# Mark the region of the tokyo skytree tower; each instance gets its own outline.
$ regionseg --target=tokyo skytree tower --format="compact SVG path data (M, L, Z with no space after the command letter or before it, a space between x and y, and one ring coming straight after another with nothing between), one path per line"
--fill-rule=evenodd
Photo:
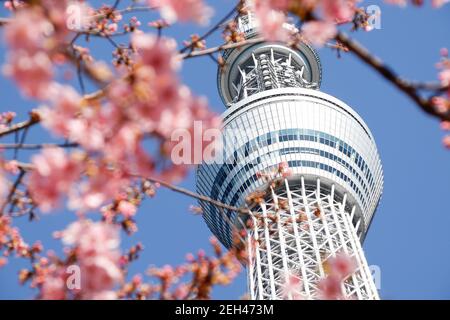
M249 297L256 300L289 299L283 289L288 274L297 274L302 283L298 293L306 299L320 299L319 282L327 276L326 263L328 259L342 253L351 257L356 262L356 271L342 282L343 297L357 299L380 299L361 246L380 199L383 187L383 171L374 138L364 121L351 107L334 97L319 91L322 74L320 60L315 50L302 41L294 48L275 42L255 42L240 48L224 51L225 66L219 68L217 80L220 95L227 108L223 115L224 153L222 161L201 164L197 170L197 192L228 205L247 208L253 213L246 216L233 211L222 210L206 202L201 203L204 219L215 236L229 249L235 245L234 230L246 230L245 241L249 256L247 268ZM257 29L252 12L236 17L238 28L248 39L257 38ZM279 178L277 185L269 185L267 179L261 178L261 174L276 171L280 163L287 164L292 172L288 177ZM263 200L255 202L248 201L255 195Z

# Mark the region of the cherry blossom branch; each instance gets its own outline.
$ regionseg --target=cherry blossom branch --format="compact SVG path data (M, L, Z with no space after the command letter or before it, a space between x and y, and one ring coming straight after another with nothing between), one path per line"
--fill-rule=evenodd
M13 125L0 131L0 137L28 128L40 122L40 118L39 117L36 113L32 113L30 119Z
M234 43L226 43L222 45L202 50L194 51L187 53L182 54L180 55L182 59L186 59L203 56L212 54L213 53L225 50L230 49L241 47L250 44L254 44L259 43L264 41L264 38L260 37L257 37Z
M215 25L211 28L204 34L190 44L186 46L179 51L181 54L185 53L188 49L192 50L196 44L204 40L216 31L226 22L227 22L230 17L236 12L240 5L240 3L239 3L229 12Z
M228 205L221 202L208 197L204 196L181 187L179 187L167 182L156 178L149 177L143 178L153 183L155 183L175 192L189 196L198 200L210 203L217 207L237 212L237 213L248 214L249 210L244 208L240 208L233 206ZM137 177L142 178L141 175Z
M335 39L346 47L361 60L374 69L375 71L405 94L411 99L426 113L430 115L446 121L450 121L450 111L443 113L438 112L437 108L435 108L430 99L426 99L420 96L417 90L420 89L429 89L429 85L415 84L404 79L403 79L393 70L378 58L374 56L364 47L356 41L348 37L345 33L340 32L336 35ZM436 89L440 91L445 89L445 88L433 86L433 90Z
M12 20L9 18L0 18L0 26L3 26L10 22Z
M77 143L66 143L60 144L50 143L34 144L12 143L7 143L5 144L0 144L0 149L5 149L3 150L12 149L21 149L34 150L46 148L58 148L56 147L65 148L74 148L79 146L79 144Z
M6 199L5 200L2 204L0 208L0 217L3 216L5 208L11 201L18 187L23 179L23 178L25 175L26 171L21 168L19 174L11 188Z
M229 49L241 47L246 45L259 43L265 40L261 37L256 37L258 38L254 38L234 43L226 43L219 46L213 47L207 49L195 51L183 54L180 54L181 59L186 59L204 56L209 56L214 53L217 52ZM104 88L83 96L83 99L88 101L91 100L95 100L101 98L105 93L107 85ZM0 136L3 134L0 130ZM74 61L77 58L73 57ZM87 71L85 69L81 71Z
M4 129L0 130L0 137L23 130L28 128L34 125L39 123L41 120L38 114L33 112L32 111L30 119L10 126ZM96 91L92 93L84 95L83 98L84 100L89 101L95 100L101 98L105 93L105 88ZM13 149L13 147L9 148Z
M114 7L111 9L118 13L124 14L128 13L145 12L147 12L152 11L158 8L155 7L145 6L129 6L125 8L118 10L114 10ZM92 18L103 18L107 17L107 14L100 14L96 15L93 15Z
M174 185L166 181L157 178L151 177L143 177L139 175L134 174L130 174L130 176L147 180L153 183L157 184L175 192L185 195L198 200L210 203L219 208L233 211L239 213L247 215L249 214L249 209L244 208L240 208L222 203L222 202L215 200L206 196L201 195L184 188ZM34 168L33 164L18 162L17 165L21 170L26 171L33 170ZM58 145L52 145L55 147ZM29 146L34 146L33 144Z

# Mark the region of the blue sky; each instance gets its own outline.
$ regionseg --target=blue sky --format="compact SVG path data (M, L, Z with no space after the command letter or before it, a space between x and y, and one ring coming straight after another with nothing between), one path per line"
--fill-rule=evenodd
M385 177L384 194L364 244L368 262L381 268L381 297L385 299L450 299L450 210L449 206L450 186L450 152L444 149L441 142L443 135L436 120L425 115L409 99L392 87L366 66L348 54L337 60L336 54L328 49L321 49L319 53L323 64L323 82L321 90L335 96L349 104L363 117L375 136L383 164ZM359 32L353 35L405 77L414 80L435 80L437 76L435 65L439 58L439 50L443 47L450 48L450 5L434 11L430 7L402 9L383 5L381 1L366 1L362 4L379 4L382 10L382 29L367 33ZM203 248L210 252L209 243L210 232L200 217L191 215L187 209L194 201L189 198L161 189L155 198L145 201L137 216L139 231L131 237L123 236L123 247L127 248L139 241L146 247L140 258L131 268L131 273L142 272L150 265L178 264L183 262L185 254ZM216 66L209 58L187 60L183 66L181 77L197 94L207 96L214 111L220 112L224 110L216 89ZM60 250L59 242L52 239L52 232L63 228L76 218L72 212L62 210L42 216L38 222L29 222L24 218L15 221L28 242L41 238L45 247ZM33 291L18 284L17 275L20 268L28 266L27 262L11 258L8 265L0 270L0 299L11 298L27 299L33 297ZM12 110L16 112L19 120L26 118L28 110L36 106L36 102L23 99L10 81L0 77L1 111ZM231 286L214 290L213 297L219 299L240 298L246 291L246 277L244 272ZM91 42L91 48L97 57L110 61L112 46L105 40ZM178 39L186 39L190 33L202 32L201 28L190 25L181 25L168 32ZM218 20L233 7L232 0L208 0L217 9L213 22ZM34 128L28 142L36 142L48 139L47 134ZM196 187L192 172L181 185L192 190ZM144 25L155 16L141 13L139 17ZM3 42L0 46L0 62L5 60L5 48ZM220 34L208 41L210 45L220 43ZM21 159L26 159L30 154L20 153ZM1 9L1 16L7 14Z

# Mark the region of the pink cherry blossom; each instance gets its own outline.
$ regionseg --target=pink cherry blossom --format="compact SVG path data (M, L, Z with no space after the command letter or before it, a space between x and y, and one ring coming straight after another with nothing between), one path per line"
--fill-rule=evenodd
M440 113L445 113L449 110L450 106L450 101L442 96L435 96L437 97L433 97L431 102L436 110ZM449 91L449 95L450 97L450 93Z
M407 4L407 0L385 0L386 3L396 5L403 7L405 7Z
M443 143L446 148L450 149L450 135L448 135L443 138Z
M176 41L171 38L159 38L153 34L135 33L132 37L132 43L138 54L138 58L140 62L153 68L154 72L158 75L176 71L180 67L181 61L177 54L176 47L177 49Z
M75 210L87 211L97 209L110 199L116 198L130 184L130 180L120 168L115 168L102 164L92 162L88 165L87 169L89 177L78 184L76 189L72 189L69 195L68 205L70 209Z
M192 21L202 25L208 24L210 19L213 14L213 9L205 4L203 0L147 0L150 6L154 6L158 7L161 15L167 22L171 24L177 21L185 22L188 21Z
M81 173L82 168L79 161L69 156L60 148L49 148L43 150L41 154L34 155L31 160L36 169L31 172L28 183L29 190L34 201L38 204L42 211L46 212L58 205L60 198L68 192Z
M83 299L114 299L115 297L111 291L115 286L123 280L123 275L122 271L119 267L120 255L119 246L120 242L118 228L103 222L94 222L87 220L81 220L71 224L68 228L61 233L63 243L72 246L76 249L77 261L81 271L81 294Z
M106 139L105 135L102 129L99 125L101 122L97 123L95 120L89 121L91 117L93 117L96 112L91 112L94 110L83 110L84 115L89 114L87 117L82 117L72 120L68 123L69 139L78 143L88 150L93 151L101 150L105 147Z
M19 51L15 51L9 54L6 64L3 67L3 71L5 75L14 79L24 94L27 96L35 98L43 98L47 97L47 90L52 81L53 75L53 68L52 63L47 54L41 51L34 53L28 53L20 49Z
M133 217L136 213L137 209L135 205L128 201L122 200L121 200L118 205L117 209L127 218L129 218Z
M298 275L296 275L291 273L287 275L285 282L283 286L283 294L284 298L291 298L295 300L299 300L303 299L303 297L300 292L301 292L302 288L302 284L301 280Z
M32 55L45 46L46 37L53 32L53 25L46 19L41 10L37 9L33 10L29 9L27 10L18 10L13 19L12 22L7 24L4 31L5 39L11 49L15 51L23 50Z
M450 2L450 0L432 0L432 6L435 8L439 8L444 5Z
M75 116L75 114L81 110L81 97L71 86L64 86L57 84L53 84L50 89L49 98L50 102L48 106L46 105L39 108L39 112L41 117L43 126L50 130L57 135L68 137L69 133L70 122Z
M256 17L258 21L259 28L262 35L267 41L278 41L285 42L289 40L289 31L284 26L287 21L285 13L281 11L277 11L272 9L283 7L279 5L275 6L268 1L253 1L251 7L255 13Z
M66 295L66 286L65 279L60 275L48 275L43 282L40 293L41 293L40 299L45 300L60 300L65 299Z
M406 7L408 2L406 1L408 0L385 0L385 2L390 4L397 5L402 7ZM432 0L431 3L434 8L439 8L446 4L450 2L450 0ZM414 2L415 5L421 5L424 3L420 2L416 3Z
M334 276L329 276L319 282L318 287L320 295L320 298L324 300L337 300L342 299L344 298L342 290L342 279L339 278Z
M320 2L324 19L328 21L339 23L343 23L348 22L352 20L355 12L355 3L359 0L322 0Z
M105 291L108 291L121 281L123 279L123 275L118 263L120 256L118 255L111 256L111 253L104 253L90 256L84 256L80 258L81 274L83 275L81 285L84 291L88 292L101 293Z
M57 0L41 0L42 7L44 8L46 16L50 20L54 27L53 33L50 35L54 36L52 40L57 40L57 44L64 39L74 27L74 22L81 25L74 29L80 29L91 21L91 17L93 10L89 7L85 1Z
M302 27L302 33L305 38L314 45L319 47L324 45L327 41L331 39L336 35L337 31L335 24L333 23L321 21L313 21L305 23Z
M329 273L333 276L339 279L344 279L354 272L355 270L356 264L353 258L352 258L345 254L340 253L335 256L328 259L327 262L329 269Z
M441 124L441 129L445 131L450 131L450 121L442 121Z
M281 162L278 167L278 171L284 179L285 178L290 177L292 174L292 170L293 169L289 168L289 164L285 161L286 162Z
M102 291L90 293L83 295L83 299L90 300L114 300L118 299L117 293L115 291L111 290L105 290L103 291Z
M7 161L4 165L4 170L9 173L14 174L14 175L19 173L19 164L17 160L9 160L11 161Z
M450 67L445 69L439 73L439 79L441 82L442 86L449 86L450 84Z

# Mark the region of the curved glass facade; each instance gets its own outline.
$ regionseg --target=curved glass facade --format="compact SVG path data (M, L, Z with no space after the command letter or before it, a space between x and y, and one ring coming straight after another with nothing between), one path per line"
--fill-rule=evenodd
M308 182L320 177L324 184L334 185L340 197L347 196L349 212L354 205L355 217L354 222L358 227L358 232L363 239L380 198L383 184L382 167L373 137L362 119L346 104L328 95L316 90L297 88L283 88L270 90L253 95L232 106L224 115L224 150L222 163L202 164L197 171L197 186L198 192L216 200L235 206L242 206L246 195L264 186L264 182L258 178L258 172L266 172L274 168L281 162L286 161L297 177L303 176ZM231 226L222 215L226 214L233 222L236 214L232 212L221 212L213 206L203 203L204 217L211 230L225 246L231 247Z

